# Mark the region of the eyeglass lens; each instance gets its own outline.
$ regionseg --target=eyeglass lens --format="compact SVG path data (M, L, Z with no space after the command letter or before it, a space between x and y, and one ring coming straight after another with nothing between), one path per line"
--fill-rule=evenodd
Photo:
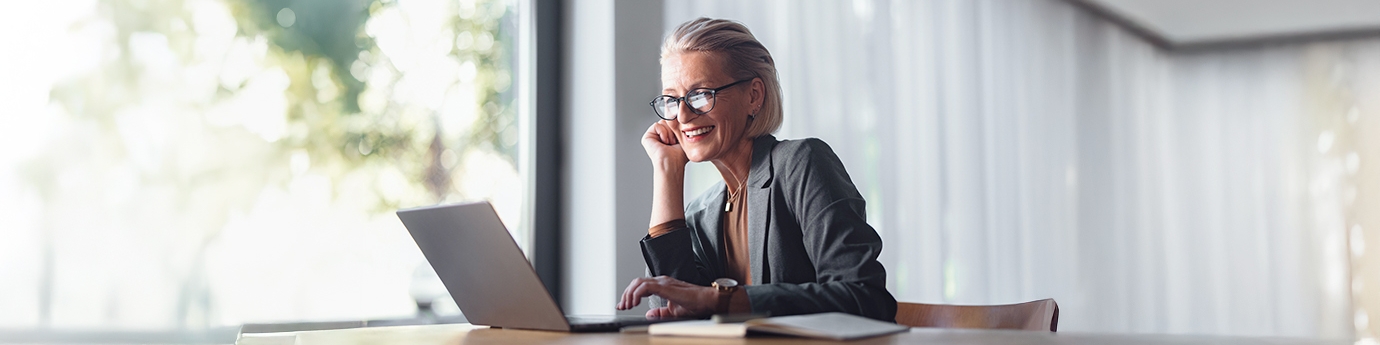
M662 96L655 99L653 107L658 111L658 115L667 120L673 120L678 117L680 110L680 103L682 98L678 98L666 96ZM683 98L689 100L689 105L695 113L704 114L713 109L713 93L707 92L695 91Z

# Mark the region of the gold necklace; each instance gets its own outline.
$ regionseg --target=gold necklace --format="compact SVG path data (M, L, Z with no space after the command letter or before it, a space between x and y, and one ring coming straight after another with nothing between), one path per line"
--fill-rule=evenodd
M732 189L728 190L729 197L725 204L724 212L731 212L732 210L733 201L739 196L741 196L746 184L746 180L743 180L740 184L738 188L736 194Z

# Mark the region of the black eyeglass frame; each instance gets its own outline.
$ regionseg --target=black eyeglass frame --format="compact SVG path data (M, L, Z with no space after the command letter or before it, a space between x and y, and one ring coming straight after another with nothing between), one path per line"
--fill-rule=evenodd
M663 114L661 109L656 104L658 100L664 100L668 104L675 101L677 109L691 97L699 95L707 95L710 103L706 110L701 111L693 107L687 107L694 113L700 115L706 114L714 108L717 102L717 93L721 91L748 81L756 79L755 77L744 79L716 88L704 88L692 90L682 97L676 97L669 95L661 95L653 99L649 104L654 110L654 112L660 119L671 121L677 119L679 115L669 117Z

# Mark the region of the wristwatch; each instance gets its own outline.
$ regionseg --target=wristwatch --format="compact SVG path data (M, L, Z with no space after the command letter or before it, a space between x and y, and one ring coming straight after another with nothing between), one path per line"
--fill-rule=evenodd
M736 280L729 278L718 278L711 284L719 293L719 301L716 313L725 313L729 311L730 301L732 296L739 288L739 284Z

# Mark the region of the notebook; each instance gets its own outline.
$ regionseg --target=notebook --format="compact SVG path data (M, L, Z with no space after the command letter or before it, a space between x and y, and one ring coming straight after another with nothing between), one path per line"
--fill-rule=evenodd
M738 337L744 337L751 332L757 332L832 340L850 340L878 336L907 331L909 327L888 322L884 322L844 313L831 312L824 313L764 318L738 323L717 323L711 320L682 321L654 324L648 328L648 333L655 336Z

